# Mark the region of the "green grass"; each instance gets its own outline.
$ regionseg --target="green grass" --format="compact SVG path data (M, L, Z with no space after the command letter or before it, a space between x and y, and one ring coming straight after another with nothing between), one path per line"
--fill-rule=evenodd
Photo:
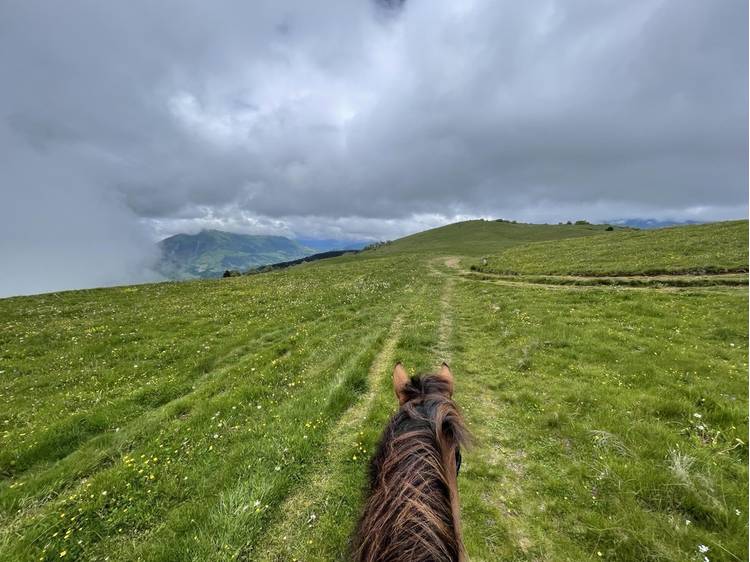
M475 559L624 560L695 560L699 543L711 547L711 560L732 560L723 548L742 559L746 558L747 525L747 402L746 298L743 292L672 292L593 289L585 291L549 291L537 288L521 289L485 284L482 291L470 282L459 284L462 353L454 368L465 375L466 413L481 446L467 457L462 483L464 524Z
M609 275L708 273L748 271L748 220L691 226L684 226L642 231L607 232L594 238L538 243L511 248L475 266L479 271L507 274Z
M221 277L226 270L242 271L255 267L299 258L315 253L297 242L280 236L248 235L232 233L215 230L204 230L196 234L177 234L161 241L158 245L161 256L156 269L168 279L179 280Z
M469 278L484 280L495 280L500 282L517 283L527 283L547 285L592 286L605 286L652 287L656 288L667 287L698 287L721 286L748 286L748 275L743 273L732 274L694 275L677 274L671 275L591 276L556 275L529 275L485 273L477 270L476 265L474 270L464 273Z
M378 250L379 254L388 255L400 253L413 253L446 255L455 254L463 256L479 256L496 253L500 250L529 242L557 240L590 236L605 232L606 225L542 225L481 220L470 220L418 233L401 239Z
M426 371L448 359L457 378L457 398L476 440L466 455L459 480L466 545L472 560L699 560L698 545L707 545L711 561L747 559L747 290L739 287L633 288L602 286L549 286L464 276L454 258L476 259L495 244L498 253L514 244L593 231L578 226L538 227L477 221L398 241L382 249L249 277L71 292L0 300L0 560L342 560L360 507L367 460L395 404L389 384L391 364L400 359L413 371Z

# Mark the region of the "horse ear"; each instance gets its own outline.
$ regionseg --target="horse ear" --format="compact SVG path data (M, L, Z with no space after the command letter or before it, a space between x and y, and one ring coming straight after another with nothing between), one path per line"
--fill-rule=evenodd
M454 378L452 373L447 363L443 362L439 373L440 377L447 381L449 385L449 395L452 397L454 389Z
M408 383L409 377L400 361L394 367L392 378L393 378L393 388L400 405L404 404L406 400L405 392L405 388Z

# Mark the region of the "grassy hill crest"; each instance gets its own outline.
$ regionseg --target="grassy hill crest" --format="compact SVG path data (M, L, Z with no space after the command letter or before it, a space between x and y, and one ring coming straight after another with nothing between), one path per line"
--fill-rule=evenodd
M748 272L748 220L742 220L695 225L677 226L651 230L605 232L600 235L583 239L537 242L508 248L475 267L480 271L504 274L601 275L621 275L692 274Z
M555 240L589 236L604 232L608 225L567 225L535 224L490 220L469 220L434 228L401 238L379 249L379 253L385 255L400 253L422 253L427 252L441 254L457 253L468 256L479 256L497 252L502 249L529 242Z

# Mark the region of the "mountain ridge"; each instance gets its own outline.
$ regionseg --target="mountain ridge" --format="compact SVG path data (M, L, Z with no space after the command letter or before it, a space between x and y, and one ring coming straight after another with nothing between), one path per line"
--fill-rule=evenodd
M158 242L161 257L157 267L158 272L167 278L178 280L220 277L225 270L244 270L272 263L302 258L316 252L311 248L307 247L294 240L278 235L257 235L233 233L214 229L205 229L195 234L176 234Z

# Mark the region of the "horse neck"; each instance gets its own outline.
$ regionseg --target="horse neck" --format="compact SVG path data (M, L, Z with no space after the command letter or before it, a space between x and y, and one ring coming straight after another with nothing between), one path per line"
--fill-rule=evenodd
M397 416L387 428L373 462L371 489L358 533L357 560L364 562L379 562L403 560L445 562L464 561L460 529L459 505L456 482L456 442L434 430L436 420L429 420L420 427L397 433Z

